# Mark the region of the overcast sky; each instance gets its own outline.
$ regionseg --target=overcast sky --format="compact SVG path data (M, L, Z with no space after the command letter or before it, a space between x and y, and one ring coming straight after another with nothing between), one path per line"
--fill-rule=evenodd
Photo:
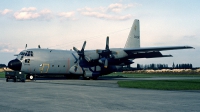
M87 42L86 49L104 49L105 47L106 36L110 36L110 48L123 48L124 46L134 19L140 19L141 47L168 46L188 45L195 47L195 49L185 50L181 50L162 52L164 54L170 54L174 56L169 58L147 59L138 59L133 61L142 64L159 63L172 65L172 63L192 63L193 66L200 67L200 1L198 0L1 0L0 5L0 63L7 64L9 60L14 59L13 55L18 53L25 48L25 44L28 44L28 48L34 48L39 45L43 48L47 48L68 50L73 48L73 45L80 49L85 39ZM131 66L137 65L135 64Z

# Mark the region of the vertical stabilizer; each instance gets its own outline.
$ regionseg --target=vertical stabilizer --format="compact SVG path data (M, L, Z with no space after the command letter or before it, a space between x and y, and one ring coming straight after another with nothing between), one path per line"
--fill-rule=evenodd
M129 35L124 48L140 48L140 29L139 20L137 19L135 19L130 31Z

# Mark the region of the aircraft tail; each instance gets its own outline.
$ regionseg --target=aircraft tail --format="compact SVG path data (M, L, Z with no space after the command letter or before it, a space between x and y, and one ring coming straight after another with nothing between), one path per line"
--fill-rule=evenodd
M130 31L129 35L124 48L140 48L140 29L139 20L137 19L135 19Z

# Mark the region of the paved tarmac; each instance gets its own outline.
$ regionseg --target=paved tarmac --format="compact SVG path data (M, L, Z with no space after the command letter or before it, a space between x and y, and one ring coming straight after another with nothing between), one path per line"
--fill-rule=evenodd
M0 112L200 112L200 91L175 91L155 90L139 89L119 88L117 84L117 80L135 80L132 78L113 78L109 79L105 78L100 78L100 80L76 80L54 79L56 80L49 79L44 80L28 81L24 83L18 82L6 82L4 78L0 78ZM142 80L148 80L145 78L137 78Z

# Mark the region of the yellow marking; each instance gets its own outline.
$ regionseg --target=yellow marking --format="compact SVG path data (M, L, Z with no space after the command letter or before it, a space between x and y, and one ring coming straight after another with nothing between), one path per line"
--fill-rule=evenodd
M47 68L45 72L44 73L47 73L49 69L49 64L42 64L42 67L40 69L42 74L45 66L47 66Z

